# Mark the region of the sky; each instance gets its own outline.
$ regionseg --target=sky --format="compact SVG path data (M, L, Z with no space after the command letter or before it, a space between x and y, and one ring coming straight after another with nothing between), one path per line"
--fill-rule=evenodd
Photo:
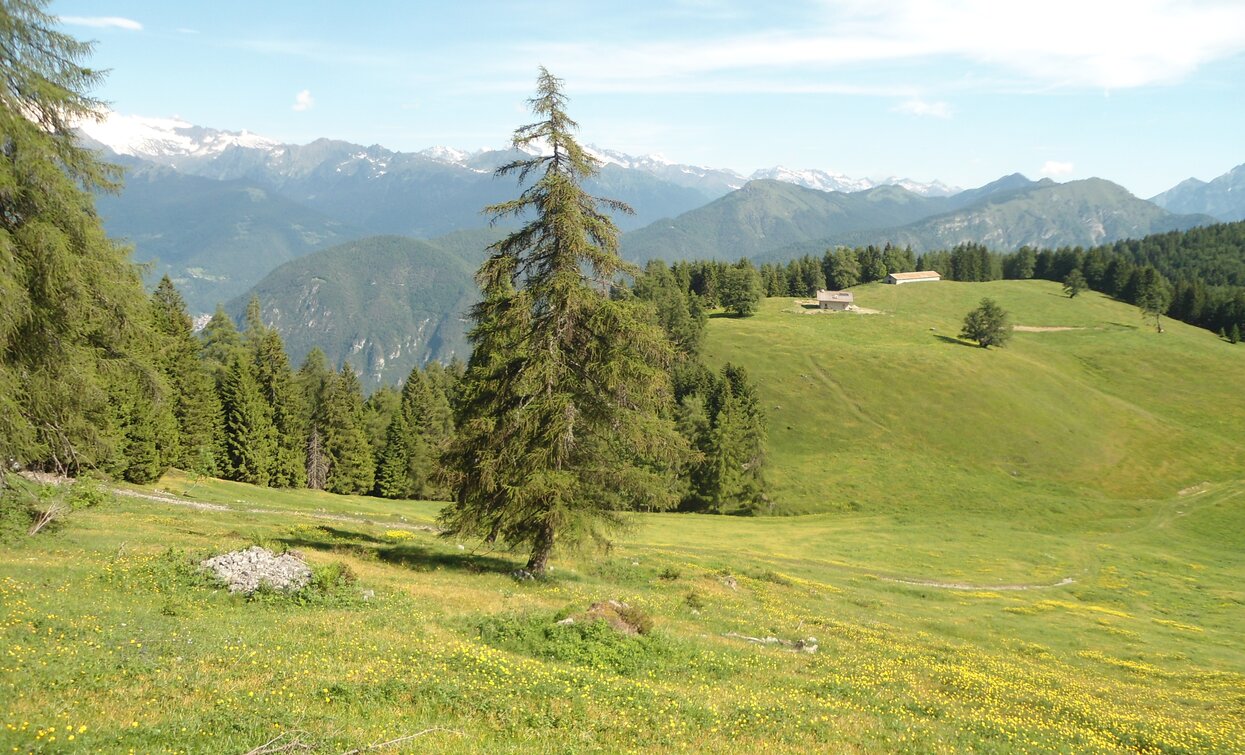
M1013 172L1062 181L1098 176L1148 198L1191 176L1208 181L1245 161L1245 0L810 0L803 2L708 0L577 2L364 0L348 4L321 0L53 0L48 7L71 35L96 42L90 65L111 70L97 95L124 116L179 117L201 126L251 132L293 144L327 137L410 152L437 145L471 150L506 146L514 129L532 119L526 105L541 65L562 79L582 142L634 154L658 154L674 162L734 169L745 174L765 167L816 168L858 177L900 177L972 188Z

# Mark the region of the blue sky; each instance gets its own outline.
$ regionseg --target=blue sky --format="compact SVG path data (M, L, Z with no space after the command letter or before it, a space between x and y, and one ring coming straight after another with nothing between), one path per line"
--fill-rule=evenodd
M323 136L410 151L440 144L468 149L505 145L515 127L530 120L524 105L541 64L563 79L584 142L637 154L658 153L673 161L750 171L761 167L820 168L858 177L899 176L971 187L1013 172L1063 181L1092 176L1108 178L1147 198L1192 175L1207 181L1245 161L1245 0L834 0L766 3L705 0L610 3L544 2L358 2L194 0L54 0L49 7L72 35L97 41L93 65L112 70L99 95L121 114L183 118L199 125L252 132L298 144Z

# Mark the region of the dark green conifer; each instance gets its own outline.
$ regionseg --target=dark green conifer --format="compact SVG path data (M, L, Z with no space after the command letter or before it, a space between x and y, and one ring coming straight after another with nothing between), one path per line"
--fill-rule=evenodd
M513 146L547 145L550 154L520 159L497 170L499 175L517 174L523 190L519 198L487 208L496 218L519 217L524 226L490 248L491 254L476 275L485 299L471 311L473 355L463 382L455 440L446 458L455 502L441 514L449 531L532 548L527 570L543 575L556 540L601 534L605 528L623 524L617 510L629 507L664 508L677 502L671 469L687 452L667 415L671 399L667 370L673 351L660 328L651 322L646 305L632 297L611 300L608 287L620 272L635 273L618 256L617 228L600 207L623 210L621 203L593 198L581 188L598 166L572 137L576 124L566 114L561 82L542 68L532 109L542 120L515 131Z
M361 388L357 377L347 362L339 373L333 374L325 387L319 417L313 420L315 428L323 434L325 454L328 460L328 468L324 489L341 494L367 494L374 487L375 462L367 436L363 428Z
M221 407L212 376L199 356L201 345L193 333L192 324L181 295L166 274L161 280L152 296L152 309L155 328L160 338L160 365L171 392L173 413L177 423L177 441L169 450L169 462L183 469L205 474L219 474L217 459L220 453L221 425Z
M251 361L240 353L234 356L232 363L222 382L221 393L224 421L225 472L230 479L266 487L270 482L277 452L275 435L269 406L260 393Z
M268 405L275 435L276 451L271 470L271 485L281 487L303 487L307 474L305 453L307 438L307 427L303 418L302 395L295 383L283 342L275 329L265 327L261 327L251 339L257 386L261 395ZM248 335L253 330L248 326Z

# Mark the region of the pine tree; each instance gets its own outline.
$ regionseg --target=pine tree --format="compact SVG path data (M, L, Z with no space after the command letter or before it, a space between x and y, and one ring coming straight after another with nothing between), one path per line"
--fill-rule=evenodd
M827 251L825 266L827 270L826 276L828 284L838 290L844 289L857 285L861 282L861 270L856 253L845 247L840 247L832 252Z
M1140 269L1137 274L1135 302L1141 311L1145 320L1152 321L1158 333L1163 333L1162 316L1166 311L1171 302L1172 294L1170 285L1162 275L1154 268L1149 265Z
M220 453L221 423L221 409L213 378L199 357L200 343L193 333L192 323L181 295L166 274L161 280L152 296L153 321L160 338L160 366L170 387L177 426L177 441L168 454L170 463L183 469L203 474L219 474L217 459Z
M542 68L532 109L542 120L516 130L512 144L518 149L547 144L550 154L524 158L499 168L498 175L516 173L523 190L519 198L487 208L496 218L520 217L524 226L490 248L491 254L476 275L485 299L472 309L472 358L463 382L455 441L446 457L455 503L443 512L442 522L450 531L532 548L527 570L544 575L555 541L596 535L623 522L617 511L627 507L665 508L676 503L675 481L669 471L687 452L667 414L671 401L668 370L674 352L659 327L651 322L644 303L632 298L610 299L607 287L619 272L630 272L618 255L618 230L600 208L623 210L621 203L593 198L581 188L598 166L571 136L576 124L567 116L561 82Z
M306 456L307 470L307 486L312 489L323 490L326 486L329 467L329 460L325 451L319 429L313 428L310 432L307 444Z
M327 475L329 460L324 447L324 404L328 385L334 380L325 355L318 347L312 347L295 377L295 384L302 398L300 405L302 412L301 423L307 430L306 478L308 486L317 489L323 489Z
M440 388L418 368L413 368L404 385L399 408L394 414L386 435L386 445L379 464L378 491L384 497L434 499L445 496L445 492L440 484L439 460L450 434L448 403Z
M1012 329L1007 312L991 299L983 297L979 306L966 315L960 337L976 341L983 349L992 346L1004 346L1011 337Z
M201 355L203 362L219 386L232 365L235 357L242 351L242 341L233 320L219 303L215 312L204 327L200 337L202 342Z
M270 485L281 487L302 487L306 479L306 464L305 451L307 434L301 393L296 386L282 339L275 329L263 327L261 322L260 328L251 339L257 386L261 395L268 405L275 435L276 449L272 467Z
M738 264L727 268L722 278L720 298L723 308L737 316L750 316L754 314L763 296L759 274L749 261L741 260ZM797 266L797 279L799 269Z
M79 121L99 118L104 105L87 93L102 80L102 73L80 64L92 47L56 30L56 19L43 11L47 3L36 0L8 0L0 9L0 459L72 472L84 467L119 465L127 443L121 406L132 401L159 401L164 387L155 369L145 291L127 249L107 239L94 209L93 192L116 189L117 168L101 163L93 152L80 144L73 127Z
M1085 277L1079 268L1075 268L1066 276L1063 282L1063 290L1070 298L1074 298L1087 287Z
M225 472L230 479L266 487L270 482L277 452L275 432L272 423L270 408L259 391L251 361L240 353L235 355L222 383L221 393L224 421Z
M314 427L323 434L325 454L328 460L328 469L324 489L341 494L367 494L374 487L375 461L363 426L361 389L356 375L347 362L340 371L332 376L325 387L319 417L313 420Z

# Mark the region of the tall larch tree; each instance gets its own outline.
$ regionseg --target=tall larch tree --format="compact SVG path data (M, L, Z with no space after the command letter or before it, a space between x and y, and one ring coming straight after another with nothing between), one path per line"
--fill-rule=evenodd
M92 47L59 31L41 0L10 0L0 5L0 459L72 472L85 467L117 467L128 441L123 407L162 401L165 391L150 350L150 320L140 274L129 258L129 250L107 239L94 207L93 193L114 189L120 173L80 145L73 128L82 121L100 117L104 105L88 93L102 81L102 73L83 64Z
M471 312L472 357L464 377L455 440L446 456L454 503L443 512L441 521L450 531L529 549L528 572L545 575L555 542L601 536L625 522L619 511L633 507L666 508L678 502L674 479L668 470L688 452L669 415L672 400L668 373L673 351L646 304L633 297L610 299L609 286L620 272L636 273L618 257L618 230L604 210L626 211L624 204L591 196L581 186L599 167L572 137L577 124L569 118L561 81L542 68L531 107L540 120L515 130L513 145L530 155L535 146L543 153L499 167L497 176L516 175L523 190L516 199L486 208L496 219L517 217L524 225L494 245L476 277L485 298Z
M275 435L276 450L272 472L271 485L281 487L302 487L306 480L306 448L307 434L301 393L296 385L282 339L275 329L266 328L252 346L257 385L261 395L269 406Z

